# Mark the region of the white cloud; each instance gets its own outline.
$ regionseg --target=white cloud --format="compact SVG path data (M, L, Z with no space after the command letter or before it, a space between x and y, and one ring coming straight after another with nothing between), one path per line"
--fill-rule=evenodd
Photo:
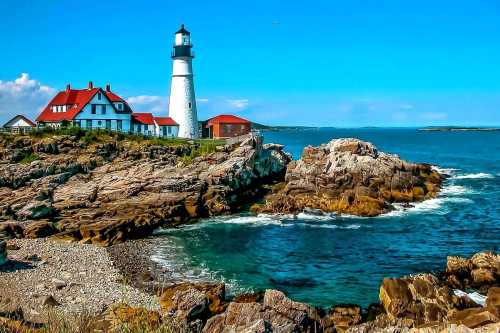
M247 108L249 104L249 100L247 99L227 99L226 102L230 107L241 110Z
M197 98L196 101L200 103L208 103L209 101L209 99L207 98Z
M6 121L17 114L22 114L34 120L55 94L57 90L44 84L36 80L30 78L28 73L22 73L19 78L18 78L13 81L0 81L0 116L2 121Z
M128 98L127 102L131 107L134 112L148 112L156 114L168 114L168 97L164 96L146 95L140 95L138 96L133 96Z

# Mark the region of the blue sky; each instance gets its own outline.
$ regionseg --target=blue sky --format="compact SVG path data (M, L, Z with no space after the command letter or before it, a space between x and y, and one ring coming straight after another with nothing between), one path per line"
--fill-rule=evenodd
M69 81L73 87L85 87L89 80L100 86L111 83L113 90L130 101L136 111L152 111L158 114L167 114L171 67L170 53L174 33L183 22L191 32L196 54L194 66L199 115L202 119L220 113L234 113L265 124L353 127L358 126L483 125L500 127L500 5L499 1L386 1L382 0L322 1L132 1L128 0L89 2L76 1L0 0L0 121L19 112L33 117L55 92L63 89Z

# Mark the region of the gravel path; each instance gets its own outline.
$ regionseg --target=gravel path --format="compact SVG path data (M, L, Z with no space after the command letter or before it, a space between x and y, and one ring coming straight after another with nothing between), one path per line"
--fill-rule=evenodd
M32 320L45 320L49 309L61 311L66 315L85 312L91 314L96 314L102 311L109 305L115 303L124 303L134 306L158 309L158 299L154 296L141 291L124 283L124 279L118 269L114 267L106 249L95 246L75 243L67 243L44 239L18 239L9 241L8 263L0 267L0 296L9 297L16 300L22 305L25 315ZM60 305L51 306L46 303L56 303L46 298L50 296Z

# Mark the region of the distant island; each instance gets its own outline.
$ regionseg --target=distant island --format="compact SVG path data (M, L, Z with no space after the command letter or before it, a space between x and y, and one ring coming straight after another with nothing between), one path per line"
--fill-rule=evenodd
M447 126L445 127L430 127L420 128L417 130L422 131L500 131L500 128L496 127L461 127Z
M271 126L258 123L252 122L252 129L256 130L271 131L291 130L304 129L312 129L317 128L319 127L309 126Z

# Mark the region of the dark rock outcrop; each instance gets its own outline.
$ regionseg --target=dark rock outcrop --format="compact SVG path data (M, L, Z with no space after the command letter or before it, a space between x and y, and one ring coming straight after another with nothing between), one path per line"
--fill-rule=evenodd
M285 183L276 187L272 194L268 195L264 204L254 206L253 210L257 212L274 213L298 213L307 208L318 209L327 212L334 212L365 216L374 216L389 211L393 202L407 203L431 198L437 195L442 181L441 175L426 164L416 164L403 161L397 156L380 152L373 144L355 139L337 139L316 148L309 146L304 149L301 159L289 164L286 173Z
M0 231L11 237L46 237L55 234L58 238L107 246L132 238L144 237L160 226L174 225L201 217L231 213L248 200L254 200L262 189L262 185L282 178L290 158L279 145L263 145L261 137L251 136L237 147L223 147L215 152L189 159L183 158L198 148L195 143L176 146L157 146L147 143L140 143L109 138L107 142L87 143L74 137L64 136L55 136L49 139L34 139L27 137L16 137L14 142L0 140L0 155L2 159L0 166ZM24 164L21 156L30 156L35 153L38 159Z

